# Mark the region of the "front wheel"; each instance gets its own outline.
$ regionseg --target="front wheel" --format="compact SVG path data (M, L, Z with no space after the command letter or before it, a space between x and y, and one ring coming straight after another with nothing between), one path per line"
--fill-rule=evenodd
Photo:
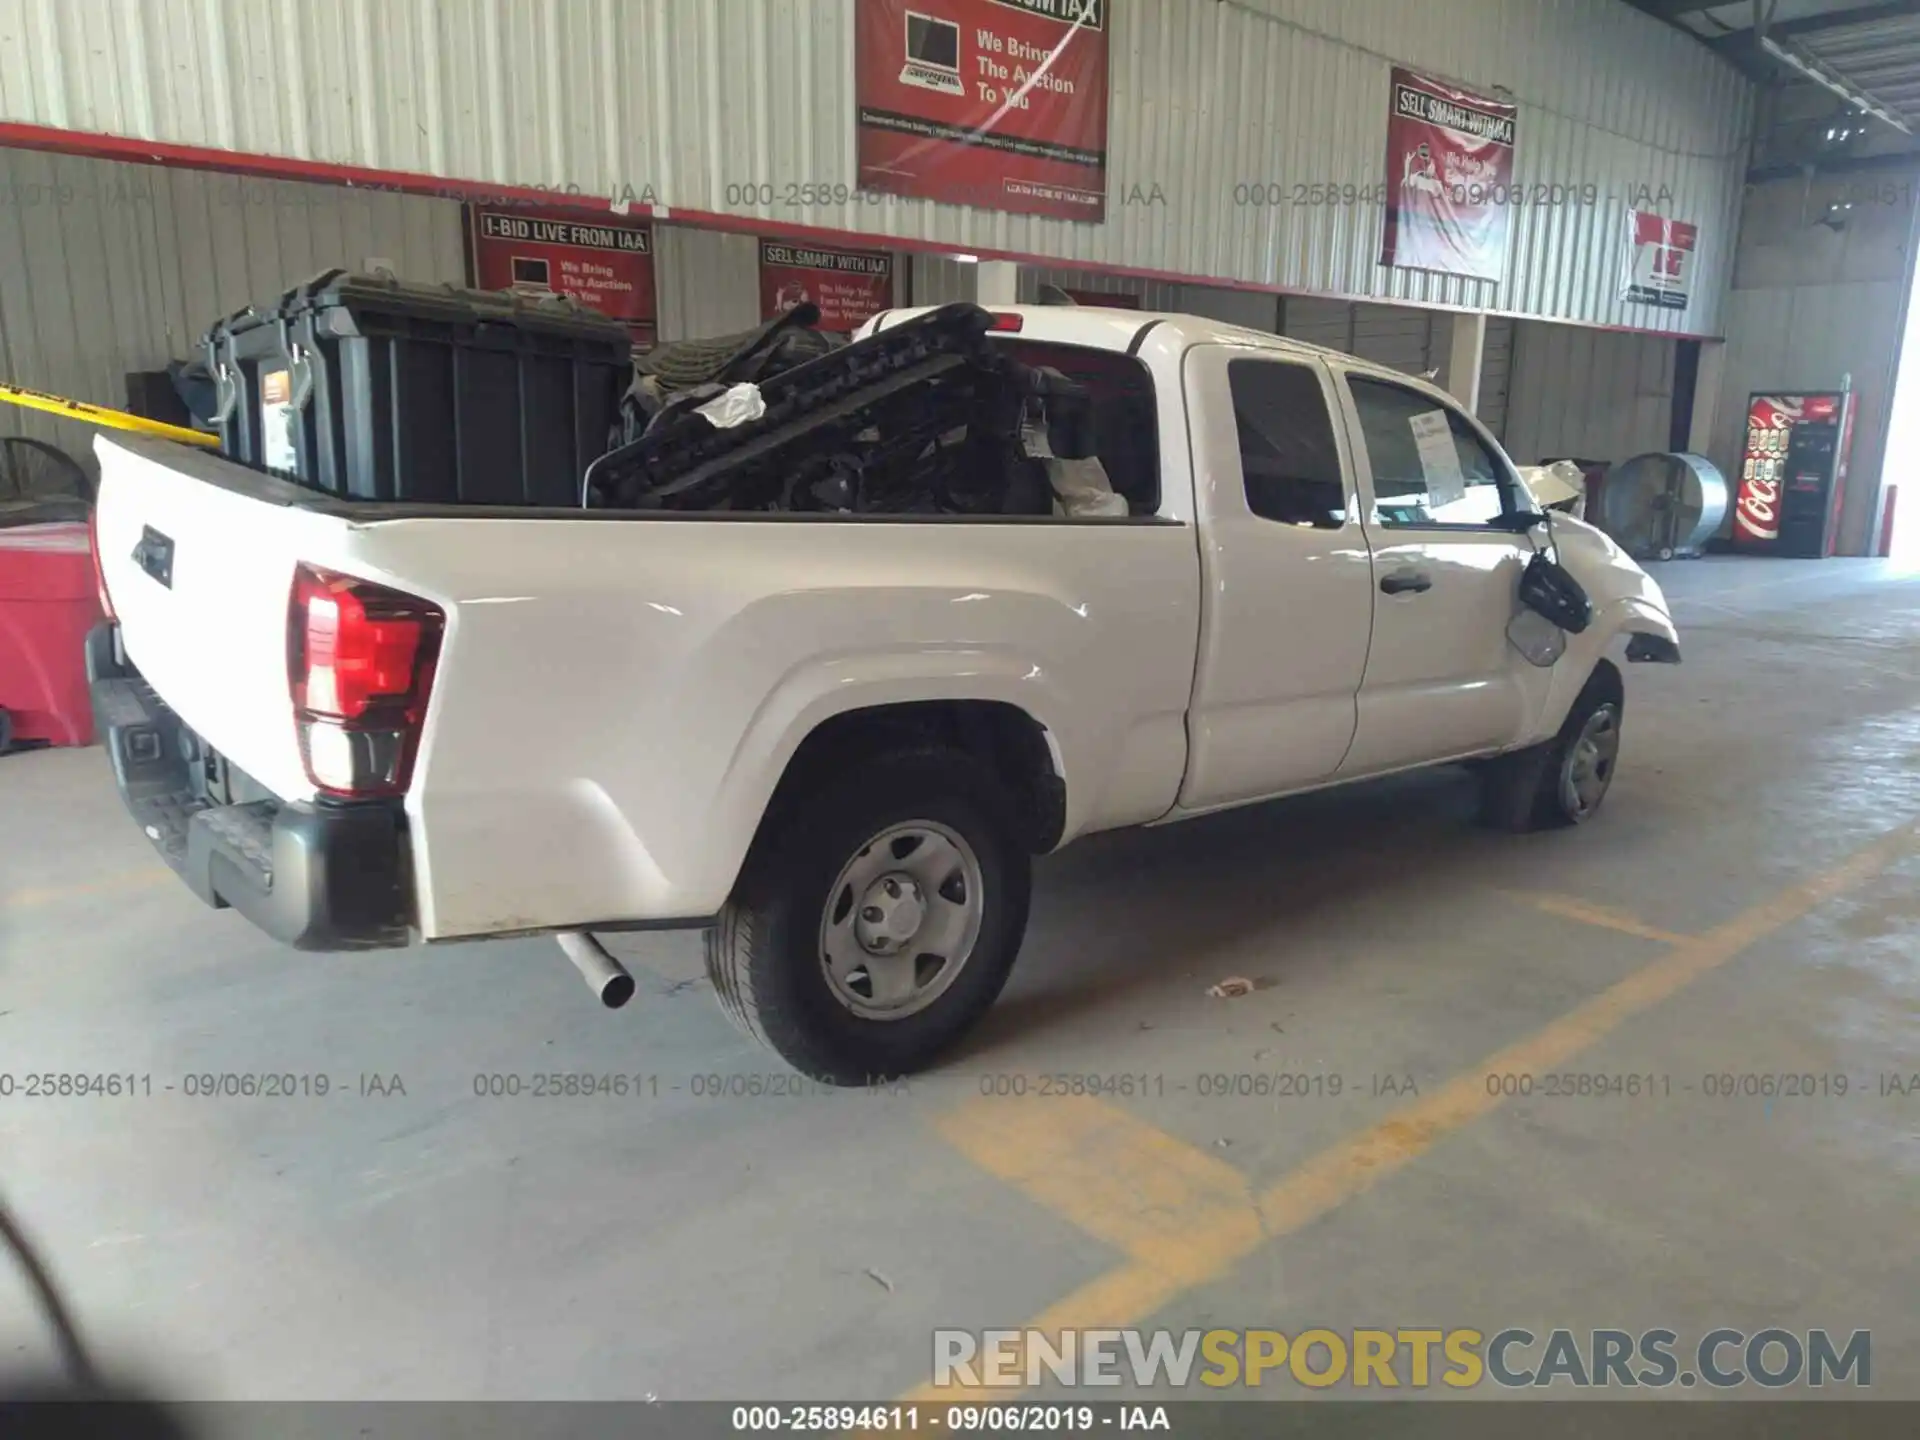
M1596 813L1610 788L1617 765L1623 721L1623 688L1618 670L1608 661L1602 660L1575 701L1559 733L1550 741L1488 761L1482 775L1482 821L1496 828L1519 832L1584 823Z
M889 754L836 773L784 810L757 843L733 895L706 941L707 969L723 1006L740 1026L805 1074L836 1084L861 1084L922 1069L976 1022L1002 989L1024 934L1030 894L1030 863L998 778L966 754L932 749Z
M1620 745L1622 711L1618 700L1598 699L1583 710L1578 730L1565 737L1557 750L1554 774L1555 793L1552 803L1561 819L1570 824L1581 824L1595 814L1612 783Z

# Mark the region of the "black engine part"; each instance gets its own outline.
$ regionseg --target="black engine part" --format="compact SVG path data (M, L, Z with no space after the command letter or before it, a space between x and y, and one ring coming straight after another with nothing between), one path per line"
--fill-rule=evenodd
M611 439L614 447L630 443L644 435L665 409L689 396L710 397L731 384L761 380L816 359L834 349L834 341L816 329L820 314L816 306L807 302L755 329L722 337L671 342L634 355L634 382L622 404L619 430Z
M1035 407L1046 418L1050 447L1062 459L1093 454L1092 406L1085 388L1056 371L1023 366L994 350L986 338L992 318L977 306L958 304L937 309L758 381L766 413L752 422L721 429L694 411L722 388L719 380L669 399L642 435L592 464L586 475L585 498L588 507L694 510L783 510L878 513L1029 513L1036 502L1016 480L1027 458L1019 443L1023 423ZM737 369L723 372L737 384L746 377Z

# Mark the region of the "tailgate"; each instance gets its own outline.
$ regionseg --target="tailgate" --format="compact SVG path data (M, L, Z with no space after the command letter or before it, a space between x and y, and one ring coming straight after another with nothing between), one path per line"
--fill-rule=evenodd
M95 439L101 474L96 523L101 570L127 656L163 701L211 746L282 800L305 799L314 793L299 751L288 681L288 610L295 565L302 560L324 563L340 548L349 526L342 518L290 504L298 489L206 451L145 437L118 435Z

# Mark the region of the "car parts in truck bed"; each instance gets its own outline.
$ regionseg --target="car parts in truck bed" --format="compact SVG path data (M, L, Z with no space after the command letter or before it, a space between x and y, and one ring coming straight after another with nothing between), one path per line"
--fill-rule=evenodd
M720 384L694 387L671 398L638 439L598 459L587 470L582 497L589 508L715 511L803 511L834 513L1052 513L1054 497L1044 461L1090 459L1095 453L1088 391L1055 370L1021 364L990 344L991 315L976 306L958 303L928 312L760 381L758 416L738 424L718 425L701 410L724 392Z

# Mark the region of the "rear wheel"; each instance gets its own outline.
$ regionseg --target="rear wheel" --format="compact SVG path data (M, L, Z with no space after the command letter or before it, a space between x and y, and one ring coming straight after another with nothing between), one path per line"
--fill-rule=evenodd
M1602 660L1577 698L1558 734L1550 741L1490 760L1482 773L1482 820L1491 826L1517 832L1584 823L1596 813L1612 783L1618 759L1623 717L1623 689L1620 674L1610 661Z
M865 1083L922 1069L977 1021L1002 989L1024 935L1030 891L1030 860L1001 785L990 771L967 755L939 749L890 754L838 771L772 817L706 945L707 969L723 1006L737 1023L805 1074L837 1084Z

